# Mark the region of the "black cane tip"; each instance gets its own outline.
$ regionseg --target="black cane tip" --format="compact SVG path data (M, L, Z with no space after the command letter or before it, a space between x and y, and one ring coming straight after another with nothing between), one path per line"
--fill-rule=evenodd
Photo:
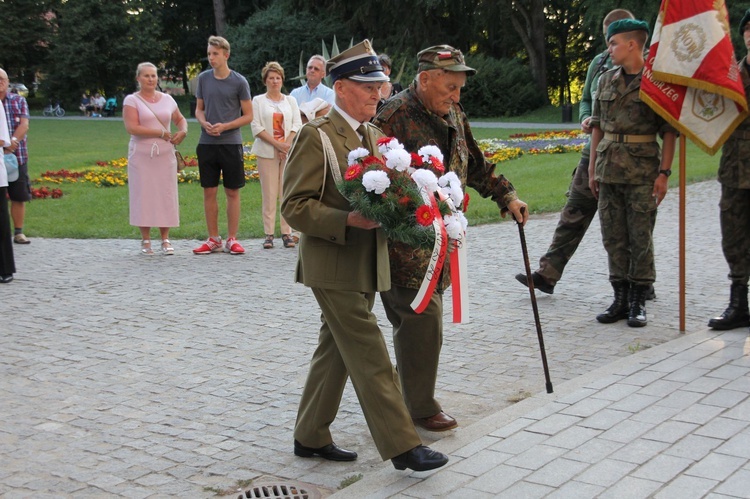
M546 384L546 390L548 394L554 393L553 392L553 387L551 382L547 383Z

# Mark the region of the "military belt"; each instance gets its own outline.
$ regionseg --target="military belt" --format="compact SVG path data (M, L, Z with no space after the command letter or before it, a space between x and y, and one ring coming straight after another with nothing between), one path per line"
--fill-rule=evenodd
M742 139L743 140L750 140L750 131L740 130L736 130L736 131L732 133L731 137L736 138Z
M642 135L638 135L618 134L606 132L604 134L604 139L609 140L614 142L625 143L648 143L656 141L656 134Z

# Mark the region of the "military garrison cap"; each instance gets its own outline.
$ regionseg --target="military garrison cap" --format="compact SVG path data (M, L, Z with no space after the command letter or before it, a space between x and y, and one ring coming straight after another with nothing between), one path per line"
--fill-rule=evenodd
M739 30L740 36L743 36L746 28L746 26L750 20L750 9L748 9L741 20L739 26Z
M644 21L633 19L621 19L610 24L607 30L607 35L606 37L607 41L616 34L635 31L645 31L648 35L649 31L648 24Z
M442 69L446 71L459 72L465 72L469 75L476 75L476 70L465 65L464 57L461 51L448 45L439 45L426 48L418 53L419 72L434 69Z
M327 72L331 77L334 82L340 79L345 78L360 82L384 82L389 81L389 77L384 74L377 55L373 49L369 40L364 40L327 61L326 66Z

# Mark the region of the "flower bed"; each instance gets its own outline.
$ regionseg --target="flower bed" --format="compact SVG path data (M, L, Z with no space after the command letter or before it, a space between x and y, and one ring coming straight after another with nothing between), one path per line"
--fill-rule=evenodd
M99 187L112 187L123 186L127 184L127 158L120 158L109 161L97 161L95 165L73 170L62 169L55 171L46 171L33 181L36 183L51 184L76 183L89 183ZM197 157L185 155L185 159L187 168L177 174L178 183L199 183L199 178ZM259 176L257 170L257 159L255 155L250 153L251 142L243 145L245 169L245 176L247 181L259 181ZM43 199L48 197L57 198L62 196L62 192L59 188L51 191L45 187L35 190L42 193L43 189L47 189L46 195L42 194L36 195L32 192L33 197Z
M547 131L513 135L508 139L483 139L478 141L479 147L491 163L498 163L518 158L526 154L534 155L543 154L557 154L582 151L588 140L588 135L576 130L569 131Z

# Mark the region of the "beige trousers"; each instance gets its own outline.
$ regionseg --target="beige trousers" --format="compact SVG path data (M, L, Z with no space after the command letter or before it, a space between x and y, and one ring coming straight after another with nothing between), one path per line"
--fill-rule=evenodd
M286 161L281 161L278 155L278 151L274 151L274 158L264 158L258 157L257 162L260 179L262 194L262 213L264 233L268 235L273 235L275 231L276 215L281 197L283 186L283 174ZM281 234L291 234L291 229L289 225L281 215L280 220Z

